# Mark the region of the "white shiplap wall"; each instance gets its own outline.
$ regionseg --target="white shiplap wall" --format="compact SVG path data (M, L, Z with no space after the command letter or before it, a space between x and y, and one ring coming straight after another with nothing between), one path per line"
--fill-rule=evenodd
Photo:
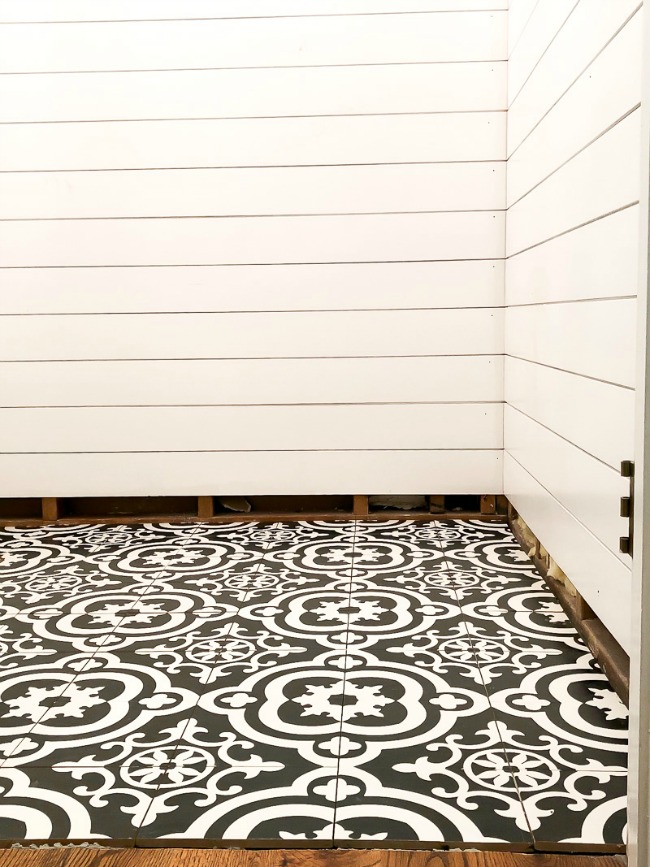
M497 493L502 490L507 0L76 0L0 0L2 51L0 55L0 496L315 493Z
M619 497L627 493L628 483L619 476L620 461L633 457L635 322L640 146L639 111L641 80L641 19L638 0L572 0L563 4L552 0L511 0L509 27L509 102L508 121L505 406L505 491L519 512L615 637L630 650L630 558L619 553L619 537L627 534L627 522L619 517Z

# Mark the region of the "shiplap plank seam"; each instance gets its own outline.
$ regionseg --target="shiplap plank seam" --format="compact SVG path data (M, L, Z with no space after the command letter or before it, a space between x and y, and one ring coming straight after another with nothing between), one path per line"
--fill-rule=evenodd
M374 67L429 66L443 65L448 66L474 64L490 64L503 63L503 60L485 59L471 59L473 60L405 61L354 63L309 64L296 65L238 66L191 67L173 67L97 70L85 69L50 71L0 71L0 76L45 76L82 75L106 75L170 73L185 72L216 72L285 70L361 68Z
M509 48L508 60L511 57L523 35L528 26L535 11L541 0L537 0L535 1L525 22L521 28L517 37L513 44ZM509 16L511 14L511 10L514 4L515 0L510 0Z
M549 369L601 383L605 385L611 386L625 390L634 391L634 386L631 386L603 379L574 370L570 370L539 361L519 356L505 352L504 357L534 365L538 365Z
M19 21L12 21L0 20L0 26L24 25L51 25L86 24L143 23L174 22L196 21L253 20L302 19L309 18L368 17L437 14L470 14L478 12L502 12L507 11L506 7L498 7L490 9L486 8L474 9L457 9L453 8L430 10L406 10L379 12L316 13L309 14L241 16L227 16L215 17L211 16L193 17L145 18L113 19L98 19Z
M497 447L444 447L440 448L430 447L389 447L384 446L373 448L348 447L344 448L313 448L261 449L257 448L245 449L160 449L156 450L150 449L144 450L126 449L109 451L101 450L41 451L2 451L2 455L12 456L25 455L111 455L128 454L133 455L164 454L248 454L252 452L259 454L294 453L346 453L353 452L357 453L374 452L422 452L431 453L439 452L443 453L452 452L491 452L501 455L504 449Z
M588 70L593 63L614 40L623 29L642 8L643 4L641 2L623 23L590 60L588 64L580 71L566 88L562 92L547 111L543 112L537 119L534 125L526 134L518 144L508 156L508 158L512 157L529 137L544 119L555 107L558 103L574 85Z
M478 353L447 354L381 355L360 355L350 356L346 355L328 356L311 355L307 356L235 356L156 357L122 358L118 357L84 358L76 358L0 359L1 364L46 364L51 362L62 363L85 363L118 362L131 363L140 361L145 362L152 362L165 361L169 362L182 361L248 361L281 360L289 361L300 360L335 360L356 359L429 358L476 358L495 357L495 352L482 352ZM621 384L620 388L630 388ZM605 383L615 385L617 383ZM523 358L518 360L527 361ZM507 356L515 358L518 356Z
M426 111L405 111L381 112L380 111L308 114L293 115L211 116L197 116L130 118L117 118L79 119L72 118L48 120L0 120L0 126L25 125L72 124L83 123L140 123L209 121L268 120L322 118L367 117L386 117L419 116L458 114L481 114L486 113L507 114L507 109L497 108L478 108L476 109L460 109L456 111L450 109Z
M518 198L508 204L507 209L508 210L520 202L536 189L542 185L573 160L580 155L585 152L605 135L640 109L642 103L637 103L614 121L601 130L598 134L559 164L543 178L537 182Z
M614 296L599 296L575 299L558 299L546 301L511 303L505 305L504 309L523 307L555 306L565 304L592 303L602 301L627 300L635 299L637 295L618 295Z
M508 408L513 410L543 428L547 431L580 451L587 456L593 459L614 472L617 476L620 475L620 467L616 467L599 457L562 434L558 431L523 410L515 404L505 401Z
M27 4L22 0L5 0L0 4L5 21L14 22L27 19L26 23L50 20L54 23L74 21L111 23L115 21L182 19L200 20L217 16L221 18L246 18L323 16L349 14L360 15L369 14L470 11L508 11L507 0L445 0L342 0L312 0L308 5L302 0L291 2L246 1L219 2L217 6L210 0L180 0L149 2L141 0L112 0L89 3L60 0L49 2L32 0Z
M641 91L641 78L642 33L640 16L634 16L619 34L594 61L589 68L560 99L508 162L508 200L518 199L539 180L549 176L551 172L606 130L627 111L640 103Z
M618 558L554 496L512 455L506 450L503 463L504 477L508 482L507 488L514 484L514 490L506 491L506 495L512 497L514 505L534 531L538 524L527 507L535 504L538 509L542 498L537 493L543 491L548 495L548 500L555 512L555 517L551 516L550 529L559 533L560 548L555 548L558 538L547 541L546 527L542 527L541 531L553 557L557 559L560 567L572 574L581 589L581 593L599 614L605 624L626 647L630 647L629 626L629 588L617 581L613 584L607 581L606 575L611 574L618 578L630 579L630 567ZM584 567L585 557L588 564L587 573L599 578L596 584L583 583L584 575L573 571ZM616 604L613 608L606 598L600 599L600 593L609 586L615 587ZM584 540L576 540L574 528L585 534ZM539 516L540 522L548 524L548 515ZM521 479L513 481L512 476L521 473ZM526 484L527 490L522 492L521 480ZM564 554L570 554L574 562L568 561ZM530 482L538 489L530 492ZM567 521L576 523L571 527L565 526ZM585 541L589 546L589 551L585 550Z
M613 554L607 545L582 521L573 513L567 505L560 500L532 473L530 469L520 462L507 447L504 453L512 460L534 480L546 493L557 504L571 516L593 539L597 541L602 548L610 554Z
M551 241L569 234L592 224L596 222L626 210L639 204L639 200L635 200L620 207L594 217L579 224L535 243L506 257L508 259L513 258L545 244Z
M530 70L511 100L509 92L509 111L517 99L524 89L528 81L542 61L548 51L566 23L573 13L579 4L581 0L573 0L574 4L565 17L557 31L554 34L550 42L547 43L542 52L533 66ZM531 20L533 19L537 9L541 7L541 3L538 3L531 14ZM511 60L513 51L509 56L509 63Z

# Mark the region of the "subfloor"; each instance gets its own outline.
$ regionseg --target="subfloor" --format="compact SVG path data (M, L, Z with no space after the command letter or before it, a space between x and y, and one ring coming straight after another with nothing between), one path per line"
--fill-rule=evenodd
M626 710L505 523L381 521L51 527L0 531L0 841L109 841L114 845L302 847L463 846L491 849L618 851L624 839L626 772Z

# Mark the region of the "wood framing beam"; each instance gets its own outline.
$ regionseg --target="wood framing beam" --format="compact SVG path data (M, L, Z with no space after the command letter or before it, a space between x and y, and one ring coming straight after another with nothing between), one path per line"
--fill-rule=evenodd
M43 520L49 522L58 520L59 516L59 507L58 498L50 497L45 497L41 499L42 507L42 516Z

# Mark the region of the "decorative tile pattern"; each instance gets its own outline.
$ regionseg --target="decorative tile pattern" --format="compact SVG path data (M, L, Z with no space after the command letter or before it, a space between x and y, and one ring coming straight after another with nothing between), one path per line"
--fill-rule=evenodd
M420 844L539 848L621 848L625 832L626 711L505 522L388 520L315 522L52 527L0 531L0 840L119 840L122 844L291 845L301 846Z

